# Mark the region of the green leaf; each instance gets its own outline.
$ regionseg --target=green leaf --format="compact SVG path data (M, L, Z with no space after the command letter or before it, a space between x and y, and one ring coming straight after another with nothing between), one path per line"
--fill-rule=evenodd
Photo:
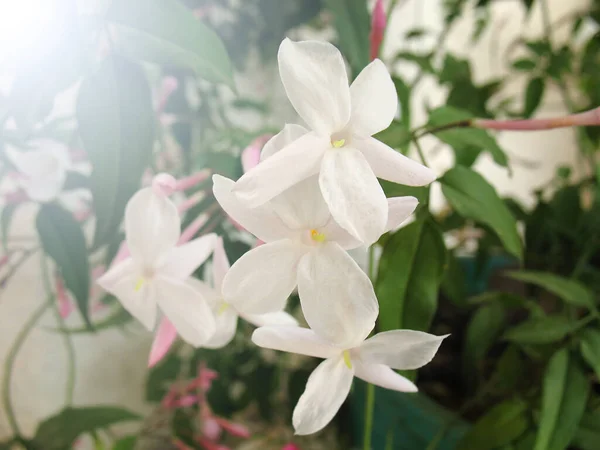
M453 254L449 253L441 288L444 293L452 302L456 306L460 308L467 306L467 299L468 295L465 271L457 257Z
M585 374L581 369L576 360L571 360L567 349L561 349L551 358L544 375L539 427L534 450L564 450L573 439L577 431L584 412L590 387Z
M423 220L418 220L391 235L384 247L380 262L375 288L380 304L379 326L382 331L403 328L418 330L428 330L437 308L438 290L441 283L446 259L445 246L440 232L434 224Z
M86 79L82 84L77 101L77 116L81 138L93 167L91 178L91 188L97 220L93 247L97 248L112 239L119 229L127 202L140 186L141 177L151 158L155 123L150 89L147 81L139 66L120 57L114 56L105 60L98 71ZM113 4L123 4L128 2L113 2Z
M522 259L523 247L516 226L516 221L504 203L493 188L482 176L468 168L457 166L450 170L439 180L442 185L442 192L452 207L461 215L489 226L501 240L506 250L517 258Z
M549 316L547 317L536 317L525 321L507 331L504 335L504 339L524 344L546 344L556 342L562 340L571 332L575 330L578 326L576 322L572 322L567 318L563 316Z
M168 390L168 386L176 379L180 372L182 361L176 353L171 352L158 364L149 371L146 386L146 400L150 402L160 402Z
M505 325L505 313L503 305L497 301L480 307L473 315L467 327L463 353L463 369L464 373L467 377L473 379L472 375L481 372L486 355L501 333Z
M68 171L67 174L63 189L67 191L69 190L82 189L90 189L90 182L89 177L79 172L73 171Z
M105 318L92 324L93 329L91 330L85 327L60 329L62 328L55 328L49 330L51 331L60 333L75 334L83 334L91 332L95 333L104 330L122 326L131 322L133 318L130 313L119 305L118 305L115 311Z
M586 288L586 286L576 281L546 272L524 271L508 272L508 274L511 278L537 285L554 294L566 302L573 305L590 309L595 309L593 293Z
M523 434L529 428L529 421L527 415L528 406L523 400L517 398L504 401L494 407L474 424L457 446L457 450L491 450L508 444Z
M0 224L2 236L2 247L5 252L7 251L8 238L10 229L10 224L13 216L16 210L20 203L10 203L4 205L0 214Z
M499 146L496 141L486 130L474 128L461 127L457 127L447 130L436 132L436 136L442 141L456 149L461 149L467 147L475 147L489 152L496 163L504 167L508 167L508 161L505 153ZM438 127L449 124L470 121L473 117L469 112L449 106L442 106L430 112L428 127Z
M384 180L380 180L380 183L385 193L387 198L406 196L411 196L415 197L419 200L419 204L427 203L428 199L428 187L421 187L407 186L398 184Z
M195 18L192 11L176 0L121 0L113 2L105 17L116 26L116 49L129 56L163 65L168 65L191 68L200 76L211 82L222 82L234 88L233 68L225 47L218 35L201 21Z
M113 450L134 450L137 439L137 437L135 436L131 436L120 439L116 442L112 449Z
M517 60L512 63L512 67L517 70L522 71L531 71L535 69L537 65L538 64L534 61L530 59L526 58L522 58Z
M405 123L400 121L394 120L388 128L376 134L374 137L392 148L400 150L401 153L406 154L408 151L411 138L410 131Z
M433 55L432 53L426 53L420 54L409 52L404 51L396 54L396 60L400 60L409 61L415 63L423 72L431 74L435 74L435 70L431 62Z
M88 307L90 284L90 272L85 237L80 226L70 213L57 204L49 203L41 206L36 219L36 227L41 240L43 249L56 263L67 288L71 291L76 300L78 308L88 327L92 327L89 317Z
M34 442L45 450L64 450L71 447L76 439L81 435L95 430L102 429L117 423L135 420L139 420L140 416L125 409L117 407L109 407L101 406L99 407L89 407L67 408L62 411L58 414L47 419L39 425L34 438Z
M355 78L361 70L369 64L370 55L369 42L369 38L371 17L367 8L367 3L363 0L325 0L325 6L332 12L334 19L334 23L338 36L339 45L342 52L348 61L352 69L352 72Z
M459 59L450 54L447 54L444 61L443 67L439 75L439 83L453 83L460 80L471 79L471 68L468 60L464 59Z
M410 119L411 117L410 113L411 109L410 100L411 92L410 88L404 80L398 76L394 76L392 79L397 92L400 109L401 113L400 116L400 120L405 126L408 132L410 127L411 121ZM410 131L407 136L409 142L410 140Z
M587 363L595 372L598 378L600 379L600 330L596 329L586 328L581 335L581 353L584 359Z
M533 77L529 82L526 89L525 96L525 104L523 114L524 117L529 118L533 114L540 104L545 90L545 80L540 77Z

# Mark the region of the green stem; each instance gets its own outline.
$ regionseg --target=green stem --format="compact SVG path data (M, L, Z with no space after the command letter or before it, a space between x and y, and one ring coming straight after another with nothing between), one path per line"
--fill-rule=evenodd
M45 255L42 255L41 260L41 266L42 276L49 304L53 305L53 311L61 333L62 334L67 352L68 367L66 385L66 392L65 405L68 407L72 406L74 394L76 377L76 372L75 351L72 338L67 329L66 324L63 318L60 314L58 306L54 296L49 275L48 265Z
M366 398L365 407L365 422L363 442L363 450L371 450L371 442L373 422L374 407L375 395L375 386L369 383L367 386Z
M46 301L37 308L19 332L10 350L5 363L4 372L4 377L2 391L2 396L4 408L6 412L9 424L16 438L21 438L21 432L16 419L12 402L10 389L11 385L14 364L19 351L29 334L33 329L38 321L50 306L49 302Z
M417 151L422 162L425 166L429 167L423 150L419 142L419 137L421 136L415 136L414 134L412 139L415 144Z

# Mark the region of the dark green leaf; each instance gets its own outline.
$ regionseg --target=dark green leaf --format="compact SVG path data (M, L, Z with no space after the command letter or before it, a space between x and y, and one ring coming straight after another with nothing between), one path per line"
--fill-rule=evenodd
M546 70L547 74L551 76L554 80L560 80L561 76L565 73L572 73L571 63L573 55L569 47L567 46L563 46L558 50L551 54L550 59L548 66Z
M154 126L155 122L150 89L144 74L138 66L120 57L112 57L105 60L99 70L86 79L81 87L77 102L77 114L80 135L92 165L91 186L97 220L94 241L94 248L108 242L117 232L123 217L126 203L139 187L142 175L150 160L154 138ZM113 4L123 4L129 2L114 2Z
M398 184L384 180L380 180L380 183L385 193L388 198L394 197L405 196L411 196L415 197L419 200L419 204L427 203L428 199L428 187L419 187L407 186Z
M160 402L166 393L167 393L168 387L176 378L179 374L181 368L182 362L178 355L172 351L158 364L149 371L146 386L146 400L150 402Z
M588 290L584 285L576 281L569 279L547 272L522 271L510 272L507 274L512 278L516 279L539 286L556 295L567 303L577 306L593 309L595 309L593 293Z
M587 363L595 372L597 377L600 379L600 332L598 329L588 328L581 334L581 353L584 359Z
M540 40L536 41L532 41L526 42L526 46L530 49L529 50L538 56L543 56L551 53L551 48L549 43L545 40Z
M531 71L535 69L537 65L538 64L534 61L530 59L526 58L522 58L517 60L513 62L512 67L517 70L522 71Z
M195 433L194 424L194 419L189 415L185 413L182 409L177 409L173 417L172 426L174 435L188 447L194 449L202 450L205 446L201 446L194 438Z
M449 252L441 288L445 295L452 301L455 306L464 307L467 305L467 281L465 272L458 258L453 254Z
M518 347L514 345L509 345L497 361L495 369L490 378L489 384L491 385L494 392L500 395L514 391L519 382L526 378L527 368L525 359L522 355Z
M486 130L474 128L468 128L463 125L452 129L436 132L436 136L442 141L454 148L475 147L490 152L495 162L500 165L506 167L508 163L505 153L499 146L495 140ZM443 106L431 111L428 124L431 127L438 127L454 123L458 124L467 123L473 118L470 113L450 106Z
M459 444L456 450L491 450L508 444L523 434L527 429L529 425L529 421L527 415L527 405L522 399L511 399L503 402L497 405L475 423L473 427L469 430Z
M0 222L2 237L2 247L5 252L7 251L7 245L10 228L11 221L14 214L16 210L20 203L9 203L2 206L2 211L0 215Z
M71 291L76 300L78 308L86 323L90 328L92 327L89 317L88 307L90 284L90 272L85 237L82 230L71 214L56 203L49 203L41 206L36 219L36 225L44 250L56 263L67 288Z
M128 436L130 437L123 438L117 441L113 447L112 450L134 450L137 438L136 436Z
M410 88L403 79L395 75L392 79L394 83L398 97L399 104L401 113L400 116L400 120L405 127L407 131L409 131L411 120L410 112L411 110L410 100L411 94ZM410 142L410 133L406 137Z
M471 71L469 61L465 59L459 59L450 54L447 54L444 61L443 67L439 75L439 83L452 83L466 79L471 80Z
M421 28L415 28L408 30L405 34L404 39L409 40L419 38L424 36L427 32L425 29Z
M334 19L334 23L338 36L338 40L341 51L347 59L352 69L352 72L355 78L361 70L369 64L370 53L369 44L369 37L371 17L367 8L367 3L362 0L325 0L325 5L333 15Z
M504 339L524 344L546 344L556 342L562 340L571 332L577 328L577 323L571 321L567 318L563 316L550 316L546 317L536 317L525 321L507 331L504 335Z
M571 360L567 349L562 349L554 354L548 365L544 376L539 426L534 450L564 450L574 438L585 409L589 392L589 384L584 373L579 366L576 360Z
M221 82L233 87L233 68L225 47L218 35L201 21L195 18L192 11L176 0L122 0L113 2L107 13L107 19L115 24L117 33L116 49L136 58L164 65L187 67L193 70L200 76L212 82Z
M457 166L444 174L440 180L443 193L452 207L461 215L489 226L499 237L507 251L518 258L522 259L522 244L516 228L516 221L493 187L479 174L465 167Z
M71 447L73 443L80 435L110 426L117 423L141 419L140 416L125 409L114 407L90 407L66 408L58 414L46 420L39 425L34 438L35 443L45 450L64 450Z
M69 171L66 178L63 188L64 190L85 189L90 189L90 181L89 177L79 172Z
M463 355L463 370L465 375L472 379L472 375L481 372L484 360L488 352L501 333L505 325L505 314L503 305L497 301L480 307L473 315L467 327Z
M434 74L435 70L431 62L433 54L429 53L425 54L419 54L408 52L402 52L396 53L396 59L399 60L409 61L414 63L425 73Z
M540 77L535 77L530 80L527 86L525 94L525 104L523 114L524 117L529 118L533 114L540 104L544 93L545 87L545 80Z
M379 327L382 331L401 328L420 330L428 330L437 308L438 289L441 282L446 258L445 247L441 234L435 225L427 221L419 220L395 232L386 243L380 261L377 279L375 287L380 303Z
M376 134L374 137L389 146L400 151L401 153L405 154L408 152L409 144L411 140L411 136L410 131L405 123L394 120L388 128Z

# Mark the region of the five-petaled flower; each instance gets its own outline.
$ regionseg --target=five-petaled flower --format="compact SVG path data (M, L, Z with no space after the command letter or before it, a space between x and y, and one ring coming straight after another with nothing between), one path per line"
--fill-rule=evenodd
M292 105L312 130L294 141L275 155L241 177L237 182L234 190L239 199L251 207L259 206L305 179L318 174L318 181L322 195L332 215L338 224L366 245L374 243L384 231L389 217L385 195L376 177L405 185L418 186L431 183L436 177L431 170L397 152L372 136L390 125L397 111L397 94L389 73L382 62L377 59L368 65L349 87L345 66L341 53L332 44L312 41L294 42L286 38L281 45L278 56L281 79Z
M433 358L445 336L436 336L424 332L408 330L398 330L383 332L365 340L371 330L365 333L357 332L354 336L354 342L344 347L336 346L318 336L314 331L305 328L277 326L268 326L255 329L252 338L253 342L261 347L326 359L312 373L293 413L293 423L296 433L302 435L314 433L326 426L333 418L347 397L354 375L368 382L385 388L405 392L416 392L418 388L411 382L391 369L412 370L425 365Z
M117 297L126 309L146 327L150 330L155 327L158 306L174 326L183 339L195 346L203 345L215 332L216 327L212 312L201 294L188 283L190 276L212 253L217 238L215 234L206 235L183 245L176 246L180 233L180 219L176 205L162 193L150 187L138 191L128 202L125 213L126 241L130 256L112 267L97 281L103 288Z

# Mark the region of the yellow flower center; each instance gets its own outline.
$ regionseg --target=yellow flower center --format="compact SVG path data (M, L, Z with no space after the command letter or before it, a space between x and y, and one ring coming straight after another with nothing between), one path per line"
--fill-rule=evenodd
M332 140L331 143L334 148L340 148L344 146L346 142L346 140L344 139L340 139L338 140Z
M345 365L349 368L347 369L352 369L352 363L349 350L344 350L343 353L343 357Z
M146 281L144 277L140 276L137 280L135 285L134 290L136 292L140 291L140 290L145 282Z
M311 239L316 242L324 242L326 238L324 234L320 232L315 229L312 229L310 232Z
M223 314L229 307L230 306L228 303L224 302L222 302L218 309L217 314L219 316Z

